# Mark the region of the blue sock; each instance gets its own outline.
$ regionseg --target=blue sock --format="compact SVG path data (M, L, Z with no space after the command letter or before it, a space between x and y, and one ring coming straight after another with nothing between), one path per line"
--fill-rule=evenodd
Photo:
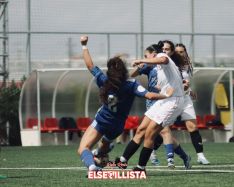
M173 144L167 144L165 145L164 145L166 150L167 158L167 159L172 158L174 158L174 151Z
M187 158L187 155L181 147L179 144L174 150L174 152L178 155L184 160L188 159Z
M83 163L84 163L87 168L89 168L90 165L95 165L92 152L89 150L85 149L81 154L81 159Z

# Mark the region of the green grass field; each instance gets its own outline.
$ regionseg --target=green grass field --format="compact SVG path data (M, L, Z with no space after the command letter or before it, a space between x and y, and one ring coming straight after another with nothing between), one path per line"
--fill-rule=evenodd
M18 186L64 186L68 187L73 186L79 187L84 186L94 187L103 186L158 186L172 186L176 187L193 186L204 186L208 187L221 186L223 187L228 186L234 186L234 143L208 143L204 144L206 156L212 164L208 166L201 166L196 163L196 155L191 144L181 144L184 148L192 157L193 166L191 170L185 171L182 166L182 162L176 155L175 160L177 166L175 170L169 170L166 166L166 162L164 148L160 148L158 155L161 162L160 166L152 166L148 163L147 180L90 180L85 177L87 172L76 153L77 146L55 146L33 147L2 147L0 155L1 160L0 167L0 175L8 177L5 179L0 179L0 186ZM109 158L113 159L121 154L126 145L116 145L115 149L111 153ZM138 162L139 150L129 163L129 165L134 166Z

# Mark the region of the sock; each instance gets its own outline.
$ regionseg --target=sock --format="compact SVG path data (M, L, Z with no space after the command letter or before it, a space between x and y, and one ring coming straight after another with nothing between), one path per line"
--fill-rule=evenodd
M197 155L199 158L203 158L204 159L205 158L204 153L200 152L202 153L197 153Z
M99 147L96 149L95 156L100 156L110 153L108 152L112 152L111 151L114 147L114 143L110 143L108 149L105 151L101 151Z
M140 154L138 165L142 167L145 167L150 157L151 153L153 149L149 148L143 147Z
M174 158L174 151L173 144L166 144L165 146L167 157L167 159Z
M180 145L178 145L174 150L175 153L181 157L179 158L183 158L181 159L185 160L187 159L187 155L184 151Z
M163 137L162 139L161 135L157 135L155 138L154 143L154 148L152 149L156 150L160 147L163 142Z
M203 148L202 139L200 134L198 130L197 130L193 132L190 132L190 135L192 143L196 151L196 153L200 153L203 152Z
M89 168L89 166L94 165L95 165L92 152L89 150L85 149L81 154L81 159L83 163L84 163L87 168Z
M128 143L128 144L124 151L124 152L122 156L128 161L132 156L138 149L140 145L136 143L132 140Z

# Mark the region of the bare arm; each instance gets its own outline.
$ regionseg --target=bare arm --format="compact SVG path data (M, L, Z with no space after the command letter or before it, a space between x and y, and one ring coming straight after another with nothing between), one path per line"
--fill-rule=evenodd
M130 72L130 77L135 77L141 74L139 74L139 69L143 67L144 64L141 64L137 66Z
M157 57L149 59L143 59L135 60L132 62L133 66L136 66L143 63L150 64L166 64L170 61L169 60L167 57L163 56L161 57Z
M147 92L145 95L146 98L152 100L156 100L168 98L172 96L174 92L174 89L172 88L167 88L166 94L165 95L152 92Z
M81 36L80 40L82 47L82 51L84 60L86 65L89 70L91 70L94 66L93 62L88 49L86 45L87 45L88 40L88 36Z

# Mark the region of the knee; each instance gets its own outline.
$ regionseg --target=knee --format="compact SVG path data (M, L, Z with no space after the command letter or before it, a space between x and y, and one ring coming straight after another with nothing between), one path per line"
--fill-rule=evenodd
M163 138L165 138L171 135L169 130L165 128L166 129L163 129L160 133Z
M136 136L139 138L144 136L145 132L146 129L142 127L140 128L138 128L135 135Z
M140 143L142 141L145 134L145 129L143 128L138 128L135 135L133 139L136 143Z
M196 121L194 120L190 120L192 121L187 121L186 124L187 129L189 132L193 132L197 130L197 128Z

